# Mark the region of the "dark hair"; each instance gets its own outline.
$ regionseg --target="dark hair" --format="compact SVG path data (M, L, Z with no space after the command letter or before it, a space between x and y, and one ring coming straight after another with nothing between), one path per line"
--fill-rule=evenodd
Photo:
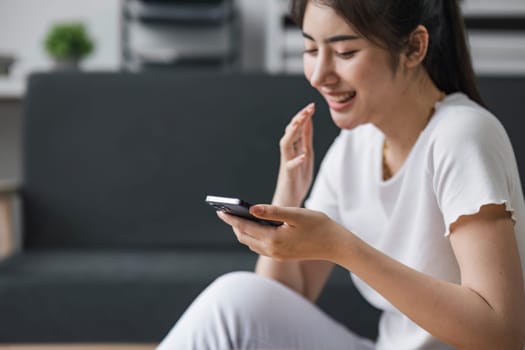
M398 64L398 54L406 49L409 36L418 25L424 25L429 33L429 44L427 54L423 62L424 67L438 88L448 94L459 91L464 93L478 103L483 104L476 82L470 54L466 39L465 29L459 5L457 0L291 0L291 17L298 26L302 27L306 7L309 1L332 8L348 22L357 31L366 38L378 44L385 46L392 56L394 69Z

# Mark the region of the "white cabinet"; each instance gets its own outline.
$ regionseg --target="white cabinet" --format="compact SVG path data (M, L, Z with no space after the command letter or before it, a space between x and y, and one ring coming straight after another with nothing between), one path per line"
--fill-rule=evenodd
M289 0L266 0L267 4L265 40L265 44L266 70L271 73L278 73L287 72L294 73L302 71L302 63L303 41L300 30L294 25L290 21L288 17L289 9Z
M123 4L122 23L122 52L124 67L131 70L138 70L146 68L186 68L191 67L205 68L233 69L239 62L239 38L238 15L233 0L200 0L196 1L180 0L158 0L154 1L142 0L125 0Z
M487 75L525 75L525 0L502 0L498 1L488 0L465 0L462 5L467 28L469 35L469 40L474 67L476 73Z
M521 17L525 16L525 0L501 0L497 1L491 0L463 0L461 5L464 13L467 17L474 16L494 16L517 17Z

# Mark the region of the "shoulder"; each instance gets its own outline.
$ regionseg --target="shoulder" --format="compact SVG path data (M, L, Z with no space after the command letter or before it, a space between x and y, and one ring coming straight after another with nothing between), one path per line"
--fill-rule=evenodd
M430 139L428 152L429 168L436 181L444 183L451 179L463 185L469 181L479 184L487 181L505 183L506 179L515 178L516 166L514 151L509 138L500 121L490 112L469 99L464 94L457 94L436 109L436 113L430 133Z
M435 124L431 132L431 137L434 147L440 150L448 150L456 152L465 147L503 146L507 147L510 145L507 134L499 120L489 111L460 93L448 96L446 100L436 105Z

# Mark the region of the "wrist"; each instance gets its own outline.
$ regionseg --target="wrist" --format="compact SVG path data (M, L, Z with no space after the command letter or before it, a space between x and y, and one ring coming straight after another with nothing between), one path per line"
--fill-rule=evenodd
M351 270L353 263L357 258L362 248L362 241L353 233L344 227L334 222L333 234L334 238L331 247L330 258L327 260Z
M302 203L303 199L303 198L299 196L295 196L289 193L285 194L281 193L285 191L280 191L279 188L276 191L272 200L272 204L274 205L286 207L300 207Z

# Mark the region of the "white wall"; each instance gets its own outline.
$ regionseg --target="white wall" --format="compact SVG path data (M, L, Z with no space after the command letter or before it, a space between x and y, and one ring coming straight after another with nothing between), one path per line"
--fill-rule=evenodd
M120 0L16 0L0 0L0 53L13 53L18 57L17 63L13 68L13 75L24 75L29 71L35 69L46 69L50 67L52 62L46 54L43 45L47 31L55 21L81 21L85 23L88 33L94 40L96 48L83 64L84 69L110 70L118 68L120 64L120 49L119 20Z

